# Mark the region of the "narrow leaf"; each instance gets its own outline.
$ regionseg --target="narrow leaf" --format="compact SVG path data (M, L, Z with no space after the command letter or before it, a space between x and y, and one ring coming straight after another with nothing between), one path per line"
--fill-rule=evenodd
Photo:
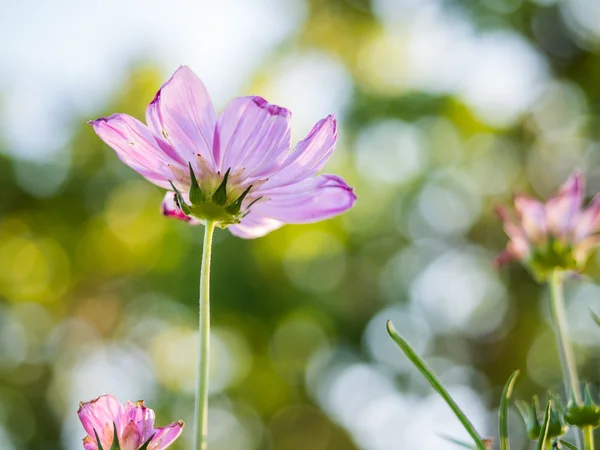
M463 441L454 438L449 436L440 434L439 436L443 439L447 441L463 448L471 449L472 450L476 448L472 445Z
M578 450L578 448L576 446L569 442L564 440L559 440L560 444L567 448L567 449L572 450Z
M397 332L394 328L391 321L387 320L387 329L388 333L392 339L427 380L431 385L446 402L452 410L463 426L473 439L477 448L481 450L487 450L487 447L475 429L473 425L453 399L429 366L425 362Z
M553 401L549 400L546 405L543 422L541 428L537 446L537 450L543 450L545 444L547 440L550 423L551 411L552 402Z
M599 327L600 325L600 316L598 316L590 307L589 311L592 318Z
M499 433L501 449L504 450L510 450L510 445L508 437L508 402L511 396L517 378L520 372L517 369L509 378L504 388L500 402L499 415Z

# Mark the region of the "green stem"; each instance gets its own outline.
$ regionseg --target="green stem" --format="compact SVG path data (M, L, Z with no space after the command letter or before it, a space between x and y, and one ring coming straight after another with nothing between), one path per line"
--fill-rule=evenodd
M585 426L587 427L583 427L584 445L584 449L589 450L594 450L594 430L592 426Z
M564 303L563 286L563 271L556 269L552 272L549 284L550 290L550 303L553 323L557 340L564 379L567 398L572 397L578 405L581 403L581 395L579 385L579 380L573 350L568 337L568 329L566 319L566 311Z
M195 421L194 450L206 450L207 446L208 389L209 383L209 360L210 338L210 303L209 299L210 291L210 273L212 240L215 227L215 221L206 221L201 268L200 283L199 306L199 335L198 358L195 406Z

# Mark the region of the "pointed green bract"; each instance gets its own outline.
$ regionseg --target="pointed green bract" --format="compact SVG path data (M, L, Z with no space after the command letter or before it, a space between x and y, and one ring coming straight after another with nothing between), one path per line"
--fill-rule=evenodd
M508 437L508 402L511 396L517 378L520 372L517 369L509 378L504 388L500 402L499 413L499 433L501 450L510 450L510 445Z
M589 309L589 311L591 315L592 318L599 327L600 325L600 316L597 315L593 310Z
M101 442L95 429L94 428L94 432L98 449L99 450L104 450L101 444Z
M230 213L230 214L237 215L240 211L242 203L244 199L249 192L253 186L251 184L232 204L226 207L226 211Z
M155 433L138 449L139 450L147 450L149 445L153 438L155 434Z
M564 440L559 440L559 443L565 447L570 450L579 450L576 446L569 442Z
M177 205L181 210L184 214L188 215L191 213L191 209L189 205L186 204L181 194L171 181L169 181L169 182L175 193L175 197Z
M412 348L397 332L394 328L391 321L387 320L387 329L388 333L392 339L427 380L431 385L446 402L475 442L476 447L480 450L487 450L487 446L477 432L472 424L439 380L432 370L417 354Z
M212 198L214 203L220 206L226 205L227 199L227 183L229 175L231 169L229 168L226 172L221 183L214 193Z
M552 402L553 401L549 400L546 405L544 416L540 432L538 439L537 450L543 450L545 444L548 438L548 434L550 426L551 410Z
M110 450L121 450L120 447L117 434L116 424L113 422L114 435L112 444L110 448Z
M190 189L189 195L190 201L193 205L198 204L204 202L204 196L200 187L197 180L191 165L191 163L188 163L189 167L191 184Z

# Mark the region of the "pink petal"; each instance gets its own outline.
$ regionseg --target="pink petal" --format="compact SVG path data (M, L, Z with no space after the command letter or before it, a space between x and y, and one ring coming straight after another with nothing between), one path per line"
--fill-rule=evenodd
M252 211L260 215L273 218L284 223L310 223L333 217L347 210L352 207L356 199L353 189L349 187L343 179L335 175L321 175L287 186L259 192L266 198L252 206Z
M202 169L195 164L198 155L205 160L209 167L214 168L214 160L212 151L216 120L216 115L209 95L201 80L186 66L181 66L161 88L147 108L146 113L146 118L148 125L157 136L162 136L170 143L185 162L185 167L190 161L196 171Z
M119 442L120 450L138 450L139 446L143 445L142 437L139 432L137 425L134 421L130 421L125 427L120 434L119 438Z
M246 217L245 216L239 224L228 227L232 234L241 238L248 239L261 237L279 228L284 225L284 223L274 219L256 214L252 209Z
M587 236L596 232L600 226L600 194L597 194L590 203L588 207L580 214L576 221L575 225L574 238L576 242L586 238Z
M298 143L295 149L287 158L283 164L283 169L275 175L271 177L264 187L265 189L288 185L312 176L322 169L334 150L337 139L337 122L333 116L328 116L317 123L306 138Z
M148 447L148 450L163 450L169 446L178 438L181 433L183 429L184 425L183 421L180 421L173 423L166 427L162 428L158 428Z
M85 430L90 437L95 437L95 432L97 433L104 448L110 448L113 440L114 432L114 423L119 430L122 418L123 408L117 399L111 395L103 395L92 401L85 403L81 403L78 412L79 417Z
M565 236L572 231L583 203L584 195L584 181L583 177L580 173L576 172L569 178L561 188L556 196L552 197L546 204L546 216L549 231L557 236Z
M134 118L124 114L115 114L108 117L97 119L91 122L97 135L114 150L122 161L153 183L166 189L169 185L168 180L175 178L170 166L182 167L183 162L165 142L159 144L157 140L146 126Z
M262 98L256 97L242 97L232 100L221 113L218 118L215 148L215 158L218 163L219 170L224 173L228 168L237 169L245 169L245 175L248 182L257 178L266 177L279 170L289 151L291 135L290 126L291 114L287 109L272 105Z
M98 447L94 439L93 440L90 436L86 436L83 440L84 449L87 450L98 450Z
M185 215L177 205L175 199L175 193L172 191L168 191L164 198L161 206L163 216L169 217L184 221L191 225L198 225L202 223L202 222L195 218L190 216Z
M544 242L547 236L546 215L544 205L537 201L529 197L522 195L517 195L515 198L515 209L519 215L521 226L528 241L535 243L539 243Z
M140 445L147 441L151 437L154 432L154 428L155 414L153 410L145 406L143 401L139 401L135 403L129 402L126 404L123 416L123 423L134 423L141 441Z
M512 259L524 260L528 257L530 249L530 244L523 228L519 225L513 222L513 221L506 210L503 206L498 206L495 210L503 223L505 231L510 239L507 248L506 254L500 254L497 259L497 263L501 265Z

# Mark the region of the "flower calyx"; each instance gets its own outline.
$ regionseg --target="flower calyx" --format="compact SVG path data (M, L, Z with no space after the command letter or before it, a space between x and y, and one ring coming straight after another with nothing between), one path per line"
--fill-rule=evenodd
M242 203L251 190L253 185L248 186L240 194L238 189L228 189L228 182L231 170L230 168L226 171L216 189L210 194L210 189L203 189L198 182L191 164L188 164L190 173L189 204L185 201L183 196L171 181L170 183L172 188L175 193L175 201L177 206L185 215L193 217L200 220L211 220L216 222L218 226L224 228L230 225L239 223L244 216L248 214L250 208L260 197L253 200L247 207L242 210Z
M113 440L109 449L104 449L101 443L101 441L96 430L94 428L94 432L98 449L99 450L122 450L118 439L118 435L116 425L113 421L113 433L114 431ZM155 435L153 434L147 441L140 446L137 450L147 450L149 445Z
M531 405L523 401L518 402L517 406L524 420L526 427L528 437L532 440L538 440L541 429L541 422L542 412L539 407L539 398L533 395ZM558 399L554 398L550 411L550 418L548 432L548 439L558 437L566 433L568 427L565 423Z
M565 416L565 421L569 424L578 427L578 428L591 427L595 428L600 426L600 406L596 404L593 400L590 392L589 385L586 385L584 396L584 402L579 404L572 399L569 403Z

